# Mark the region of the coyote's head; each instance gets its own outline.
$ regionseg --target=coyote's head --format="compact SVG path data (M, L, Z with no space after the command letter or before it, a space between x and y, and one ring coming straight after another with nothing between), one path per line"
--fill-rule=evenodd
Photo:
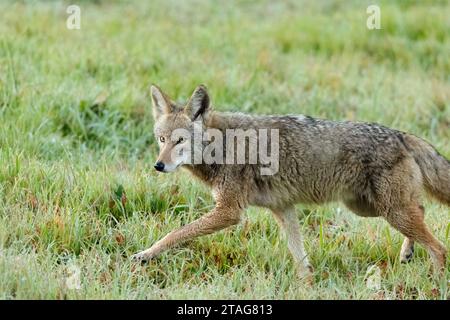
M154 167L157 171L166 172L172 172L182 165L192 163L193 156L199 149L201 155L202 145L202 138L195 135L203 133L205 120L207 117L210 107L210 99L205 86L201 85L196 88L191 97L185 106L177 106L167 95L163 93L159 87L151 85L151 94L153 106L153 113L155 121L154 130L155 136L160 148L160 152Z

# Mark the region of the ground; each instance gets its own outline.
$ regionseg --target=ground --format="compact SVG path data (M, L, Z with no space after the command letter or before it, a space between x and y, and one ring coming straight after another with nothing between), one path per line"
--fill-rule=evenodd
M367 1L214 2L205 1L76 1L81 9L81 30L66 29L68 1L1 1L0 32L0 298L95 299L173 298L376 299L449 299L449 280L429 278L430 260L423 248L418 246L411 264L400 264L398 257L403 237L382 220L356 217L339 203L319 207L298 205L299 221L315 273L313 288L296 281L292 259L269 211L250 208L239 226L210 236L206 236L165 253L147 265L132 264L130 255L146 248L174 228L190 222L214 206L209 190L184 172L162 175L151 169L157 153L148 87L155 82L179 101L186 100L199 82L208 85L215 109L266 114L298 113L331 119L371 121L419 135L434 144L443 155L450 159L450 4L446 1L376 1L381 9L381 30L367 30ZM450 249L449 208L426 199L426 220L434 234Z

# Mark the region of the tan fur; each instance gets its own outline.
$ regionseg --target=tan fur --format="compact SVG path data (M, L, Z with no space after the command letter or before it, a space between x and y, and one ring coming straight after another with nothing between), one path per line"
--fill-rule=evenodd
M294 209L295 203L311 203L320 204L332 201L342 201L351 210L360 216L383 217L395 228L407 237L402 247L401 260L406 262L411 258L414 242L422 244L430 254L436 270L443 270L446 257L446 249L429 231L424 223L424 211L420 199L423 187L442 202L450 204L450 164L435 149L417 137L375 124L352 122L337 122L302 116L254 116L237 113L221 113L212 110L205 86L198 87L185 108L176 105L154 85L152 91L155 120L155 134L158 140L163 137L166 142L160 144L161 150L158 160L173 171L180 165L172 162L168 155L173 148L179 148L183 145L170 140L170 134L177 128L193 129L195 120L200 116L202 129L215 128L224 133L226 129L270 128L279 130L279 170L275 175L264 176L260 174L260 164L227 165L185 164L181 165L212 188L216 203L215 208L207 215L169 234L147 250L135 255L135 259L144 260L151 259L168 248L201 235L205 235L237 224L244 209L251 205L270 209L286 235L288 246L298 266L300 275L308 277L310 267L303 245ZM194 149L203 147L189 140L185 143L192 143Z

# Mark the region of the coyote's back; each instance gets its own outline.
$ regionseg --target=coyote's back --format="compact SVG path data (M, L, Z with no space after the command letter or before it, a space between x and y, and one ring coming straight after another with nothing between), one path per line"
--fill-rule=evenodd
M251 120L241 121L247 116L242 116L240 123L249 123L257 127L268 127L279 130L279 172L272 176L260 176L257 171L249 165L249 184L254 190L255 199L250 203L263 206L278 207L299 202L320 203L337 200L375 203L378 197L399 182L390 176L398 172L408 173L408 180L403 183L419 187L423 185L427 191L438 199L448 204L450 197L450 164L434 148L424 141L412 135L372 123L340 122L318 119L306 116L285 116L251 117ZM382 209L378 210L374 207L370 215L385 215ZM408 187L398 185L399 190Z

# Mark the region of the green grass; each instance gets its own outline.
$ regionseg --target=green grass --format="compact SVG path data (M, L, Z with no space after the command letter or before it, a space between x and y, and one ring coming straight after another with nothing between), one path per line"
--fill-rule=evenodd
M436 281L429 277L430 261L424 249L418 246L413 261L405 266L397 261L403 237L382 220L357 218L338 203L316 208L298 205L299 219L315 272L315 286L309 289L296 281L292 260L270 212L252 207L238 227L196 240L162 255L147 265L137 267L128 260L132 254L149 246L168 232L206 213L214 205L209 190L184 172L160 176L151 169L158 150L152 132L153 121L148 93L149 83L157 83L176 99L185 100L198 83L208 84L216 109L261 113L300 113L333 119L373 121L422 136L434 144L443 155L450 159L450 4L446 1L381 1L382 30L366 30L366 1L289 1L284 4L268 1L255 3L248 1L220 2L148 1L78 1L82 12L81 30L67 30L65 9L69 3L52 1L5 1L0 4L0 213L0 299L27 298L64 299L91 298L166 298L449 299L449 280ZM435 235L450 248L449 208L427 200L426 220ZM365 273L372 264L381 268L381 290L366 287ZM80 270L81 288L77 290L66 287L66 280L73 268Z

